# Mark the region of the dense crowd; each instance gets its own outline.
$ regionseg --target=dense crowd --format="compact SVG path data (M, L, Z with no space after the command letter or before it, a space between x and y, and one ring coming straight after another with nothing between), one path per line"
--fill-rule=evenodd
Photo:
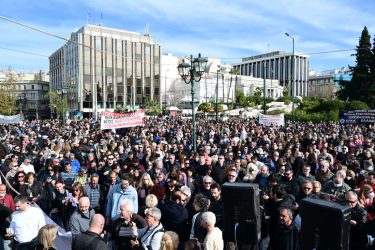
M47 214L57 225L73 234L72 249L205 249L210 250L235 249L235 241L225 235L223 212L224 203L221 194L222 183L231 182L258 183L261 190L260 197L262 223L260 249L298 249L301 221L299 215L299 203L306 197L342 202L351 206L350 249L371 249L371 243L375 233L375 205L374 201L375 181L374 165L375 161L375 129L370 125L340 125L336 123L291 122L282 127L262 127L253 119L233 119L218 123L201 118L197 119L197 153L192 150L192 129L190 120L179 118L146 118L144 127L126 128L109 131L100 131L100 123L93 120L70 120L63 126L58 120L44 120L24 121L20 124L0 125L0 155L2 159L0 193L0 233L4 249L55 249L56 226L46 224L42 213Z

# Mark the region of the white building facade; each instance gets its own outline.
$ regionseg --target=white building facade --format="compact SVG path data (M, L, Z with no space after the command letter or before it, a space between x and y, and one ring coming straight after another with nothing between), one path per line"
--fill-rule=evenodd
M292 78L295 82L294 95L306 96L308 92L309 59L309 55L304 55L297 53L294 54L290 53L286 53L282 51L277 51L269 53L243 58L241 62L234 64L233 67L240 72L240 75L248 76L252 76L256 78L262 78L278 80L281 86L286 87L290 95L292 92Z
M160 65L161 51L160 46L155 43L153 38L147 34L143 35L133 32L93 25L85 25L76 32L72 33L68 42L49 57L50 65L50 78L51 92L63 87L68 87L68 106L70 112L96 113L105 110L132 108L136 106L143 106L147 100L160 100Z
M195 102L201 103L206 102L215 102L217 97L218 102L228 103L235 102L235 94L237 90L242 91L245 96L252 96L259 88L262 92L261 93L263 96L264 83L264 79L250 76L244 76L231 74L232 66L221 64L220 59L209 58L207 65L206 72L202 77L200 81L195 83ZM166 55L162 55L162 75L161 79L164 80L164 85L162 82L161 102L166 106L173 106L182 103L187 103L191 105L191 84L186 84L179 75L177 69L178 64L183 60L170 54ZM283 92L283 87L279 85L279 80L266 79L266 95L275 99L281 96Z

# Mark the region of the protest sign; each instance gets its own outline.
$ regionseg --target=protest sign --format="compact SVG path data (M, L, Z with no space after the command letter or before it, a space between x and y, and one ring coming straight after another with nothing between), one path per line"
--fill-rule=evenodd
M144 126L144 114L145 116L144 110L138 110L138 111L121 114L122 113L106 112L101 112L101 129L113 129L131 127L140 126Z

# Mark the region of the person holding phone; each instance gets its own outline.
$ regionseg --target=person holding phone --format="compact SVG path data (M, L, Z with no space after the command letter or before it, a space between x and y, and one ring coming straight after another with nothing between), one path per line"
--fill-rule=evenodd
M120 217L112 224L111 231L111 235L114 240L115 244L114 250L119 249L131 249L132 245L131 244L131 240L136 240L137 237L135 232L136 228L142 228L147 226L147 223L145 219L138 215L133 213L133 203L130 199L126 199L121 202L119 209L120 209Z

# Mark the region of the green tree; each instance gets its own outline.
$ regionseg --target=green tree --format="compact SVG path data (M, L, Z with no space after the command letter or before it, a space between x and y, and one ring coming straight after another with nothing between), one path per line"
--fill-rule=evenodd
M0 114L7 115L12 115L16 114L17 110L16 96L14 95L15 85L16 81L13 75L9 75L9 76L10 77L5 80L0 82Z
M211 109L211 104L209 103L201 103L198 107L199 112L200 111L207 112Z
M46 99L47 98L50 100L49 105L50 111L51 109L54 113L54 110L56 110L58 119L59 118L61 118L62 112L62 99L60 95L57 92L53 91L49 91L46 95ZM68 109L67 95L64 95L64 111L65 113Z
M356 47L356 53L351 56L356 56L356 65L348 67L352 70L352 77L351 81L340 81L340 89L337 93L338 97L343 100L357 100L362 101L366 103L371 107L375 107L375 88L374 83L375 73L374 56L373 51L374 53L375 48L371 48L370 36L366 25L363 30L359 39L359 43Z
M158 115L162 113L162 111L159 104L156 100L147 100L146 102L145 109L145 113L148 115Z

